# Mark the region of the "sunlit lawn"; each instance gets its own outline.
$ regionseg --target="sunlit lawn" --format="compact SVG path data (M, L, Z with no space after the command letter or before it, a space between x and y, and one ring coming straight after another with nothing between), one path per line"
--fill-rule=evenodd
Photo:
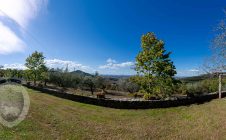
M123 110L100 107L71 101L40 93L41 92L30 90L28 90L31 100L31 104L29 114L25 120L17 126L11 129L0 126L0 139L46 139L114 139L181 139L226 139L226 99L212 101L204 104L179 107L164 109L133 110Z

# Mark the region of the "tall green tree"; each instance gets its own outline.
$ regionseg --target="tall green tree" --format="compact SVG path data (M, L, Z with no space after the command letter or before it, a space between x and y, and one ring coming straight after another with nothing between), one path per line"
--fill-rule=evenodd
M140 85L141 87L141 92L145 93L150 95L153 94L157 96L161 95L165 96L170 94L172 92L172 88L174 83L174 79L173 77L176 73L175 67L169 56L170 56L171 52L166 52L163 41L156 38L156 36L151 32L148 33L142 36L141 41L141 50L139 53L136 58L136 65L135 69L137 72L139 76L136 76L134 81Z
M26 60L25 66L28 68L31 73L31 78L33 79L34 83L34 85L36 85L36 81L39 80L40 80L41 76L41 74L45 69L44 70L45 64L44 59L46 58L43 55L43 53L35 51L35 52L30 55Z

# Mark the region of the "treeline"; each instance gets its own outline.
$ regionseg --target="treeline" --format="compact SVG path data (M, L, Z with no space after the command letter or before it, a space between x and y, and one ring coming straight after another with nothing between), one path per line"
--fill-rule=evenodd
M93 75L87 74L80 74L80 73L64 71L60 69L57 69L53 70L53 69L49 71L49 78L48 82L56 85L60 87L71 88L72 88L78 89L79 88L83 90L90 90L92 94L96 90L112 90L123 91L133 93L138 92L139 88L140 87L136 84L132 82L127 78L128 79L119 79L113 80L110 78L106 78L102 76L100 76L97 72Z
M70 88L85 90L89 90L92 94L96 91L105 90L109 90L122 91L132 93L138 92L139 90L139 86L133 82L128 78L113 78L101 76L96 72L95 74L89 74L81 71L77 71L69 72L68 69L58 69L60 68L53 69L53 68L43 72L42 71L40 75L36 76L36 80L34 83L34 77L31 71L29 70L4 69L0 69L0 77L9 78L17 78L22 80L29 84L38 85L36 86L44 87L48 85L55 85L55 86L63 88L63 89Z
M18 79L24 78L25 75L25 71L24 70L10 69L0 69L0 77L11 78L20 78Z
M135 96L140 93L140 86L132 81L134 77L122 78L118 77L118 78L105 77L100 75L96 73L92 75L81 71L76 71L70 72L66 69L62 69L56 68L58 69L49 69L45 72L41 73L37 78L37 86L42 87L49 86L47 85L52 85L56 87L61 87L64 91L68 88L78 89L90 91L93 95L95 91L107 90L120 91L131 93ZM215 77L209 77L204 80L200 80L193 82L181 82L174 87L172 94L180 94L187 95L191 97L197 95L195 94L200 94L213 92L217 91L218 87L218 79ZM19 79L29 84L35 84L33 80L33 75L32 77L31 71L27 70L5 69L0 69L0 77L7 79L12 78ZM225 84L226 82L226 78L223 78L223 90L226 90ZM145 94L144 99L150 99L150 97Z
M110 90L127 92L132 93L135 95L139 92L140 86L132 81L134 77L122 78L118 77L118 78L105 77L100 75L96 72L94 75L90 74L80 71L76 71L70 72L66 69L62 69L56 68L58 69L50 69L46 72L41 74L38 79L37 86L44 87L48 85L53 85L57 87L61 87L63 89L71 88L76 89L87 90L91 92L92 94L96 91L105 90ZM190 96L194 96L196 94L200 94L213 92L217 91L218 87L218 79L215 77L207 77L203 80L201 79L197 81L193 82L183 82L183 79L178 85L174 87L172 94L181 94ZM28 70L5 69L0 69L0 77L9 78L17 78L22 80L30 84L34 84L31 72ZM223 89L226 90L225 84L226 82L226 78L223 78ZM150 97L143 96L147 99ZM42 77L41 75L46 75Z

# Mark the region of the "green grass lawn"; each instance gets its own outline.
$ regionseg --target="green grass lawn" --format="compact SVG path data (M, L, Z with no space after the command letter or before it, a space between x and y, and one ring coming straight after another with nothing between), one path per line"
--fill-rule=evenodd
M101 107L79 103L59 98L45 94L41 94L40 92L28 89L31 102L29 113L26 119L16 127L10 129L0 125L0 140L9 139L46 139L91 139L131 139L226 139L226 100L224 99L212 101L204 104L179 107L164 109L133 110L124 110Z

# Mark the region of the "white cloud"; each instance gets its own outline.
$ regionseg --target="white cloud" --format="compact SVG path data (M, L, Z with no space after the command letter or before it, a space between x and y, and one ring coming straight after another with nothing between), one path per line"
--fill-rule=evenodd
M129 62L116 63L118 62L110 58L106 61L107 63L107 64L99 66L100 69L114 69L125 68L132 67L134 64L134 62L131 62L127 61Z
M51 60L46 60L45 62L47 66L47 67L52 68L61 68L65 69L68 66L69 71L78 70L80 70L88 72L94 72L94 70L88 66L82 65L82 64L71 61L66 60L54 59L49 59Z
M17 36L15 34L11 29L6 26L0 21L0 54L8 54L14 52L19 52L23 51L25 47L25 43Z
M64 69L68 66L69 71L80 70L87 72L88 72L92 73L96 71L91 68L91 67L83 65L83 64L78 63L71 61L66 60L54 59L47 59L49 60L45 60L45 63L48 68L57 68ZM9 68L10 69L27 69L27 67L23 64L16 63L14 64L4 64L3 67L5 69Z
M191 69L187 71L194 72L199 72L201 70L195 69Z
M186 70L178 70L177 72L177 76L187 77L192 76L196 76L201 74L204 73L197 69L188 69Z
M33 19L37 16L41 9L46 8L48 1L49 0L0 0L0 54L8 54L23 51L26 47L25 43L19 36L14 30L22 31L27 30L27 27L32 19ZM15 27L10 28L13 24Z
M28 69L23 65L25 64L14 63L16 64L4 64L3 67L5 69L16 69L23 70Z
M39 11L47 6L48 2L48 0L0 0L0 16L10 16L6 18L9 18L16 22L21 26L25 28L27 26L31 19L35 18L38 14Z
M117 61L110 58L109 59L108 58L106 62L109 63L117 63Z

